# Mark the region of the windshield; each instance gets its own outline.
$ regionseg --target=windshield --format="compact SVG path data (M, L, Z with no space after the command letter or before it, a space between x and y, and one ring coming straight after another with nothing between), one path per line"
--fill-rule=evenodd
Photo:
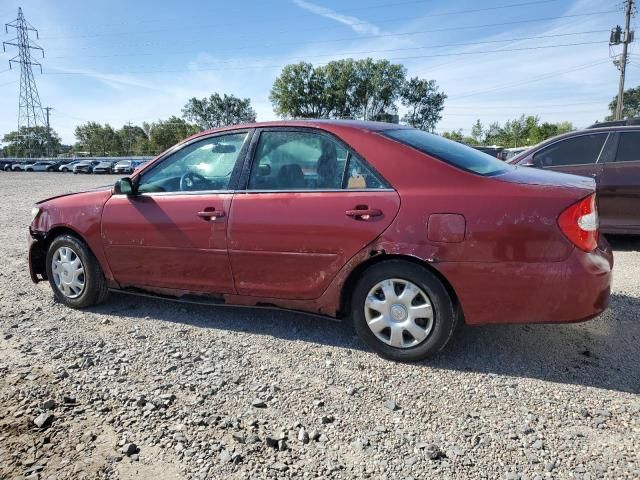
M381 133L383 135L466 171L485 176L498 175L512 168L496 158L460 143L449 140L434 134L411 128L388 130Z

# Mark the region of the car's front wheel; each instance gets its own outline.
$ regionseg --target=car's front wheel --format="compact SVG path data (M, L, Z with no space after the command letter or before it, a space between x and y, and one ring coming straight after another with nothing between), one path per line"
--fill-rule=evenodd
M424 359L440 351L451 338L458 320L458 312L451 297L443 284L436 276L420 265L401 260L389 260L374 265L365 271L354 289L352 299L352 318L356 332L365 343L382 357L398 361L416 361Z
M48 249L46 261L47 275L55 296L61 303L73 308L83 308L97 304L105 300L109 294L105 278L97 259L82 241L72 235L63 235L54 239Z

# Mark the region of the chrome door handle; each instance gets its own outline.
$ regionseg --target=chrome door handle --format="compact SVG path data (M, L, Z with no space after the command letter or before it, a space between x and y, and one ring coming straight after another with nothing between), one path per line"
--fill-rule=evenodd
M225 212L213 209L209 210L204 210L197 213L198 216L204 219L220 218L225 216Z
M345 212L347 216L349 216L357 220L367 220L374 217L382 216L383 212L378 209L373 209L365 208L363 209L358 209L348 210Z

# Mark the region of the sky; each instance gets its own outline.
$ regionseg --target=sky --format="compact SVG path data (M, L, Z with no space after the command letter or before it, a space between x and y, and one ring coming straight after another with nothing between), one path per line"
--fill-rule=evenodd
M438 131L463 129L467 135L477 118L487 125L496 121L502 123L523 113L539 116L543 122L571 121L580 129L608 115L607 105L617 93L619 74L610 57L621 49L607 45L611 28L624 22L623 0L447 0L246 0L242 2L193 0L173 1L0 0L0 23L12 22L21 6L26 19L39 31L39 39L31 38L44 49L43 72L34 71L42 105L52 107L51 124L66 143L74 143L74 126L92 120L118 127L128 122L138 124L178 115L188 99L220 92L250 99L260 121L276 119L269 97L270 88L284 65L305 60L319 65L340 58L387 58L406 67L408 75L435 80L448 97ZM0 53L0 136L17 128L19 68L9 69L9 59L18 53L9 46L6 53ZM640 80L640 48L632 44L626 87L636 87ZM0 31L0 41L14 39L15 31Z

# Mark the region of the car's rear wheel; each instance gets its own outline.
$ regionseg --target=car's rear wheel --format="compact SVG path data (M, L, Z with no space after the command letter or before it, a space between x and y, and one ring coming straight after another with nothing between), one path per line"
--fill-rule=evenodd
M436 276L420 265L401 260L389 260L374 265L366 270L359 280L353 292L352 303L352 317L355 330L363 341L377 353L383 357L399 361L416 361L424 359L440 351L450 339L457 324L458 314L453 301L446 288Z
M54 239L48 249L46 261L47 275L55 296L61 303L73 308L83 308L97 304L105 300L109 294L105 278L101 268L96 258L83 242L71 235L63 235Z

